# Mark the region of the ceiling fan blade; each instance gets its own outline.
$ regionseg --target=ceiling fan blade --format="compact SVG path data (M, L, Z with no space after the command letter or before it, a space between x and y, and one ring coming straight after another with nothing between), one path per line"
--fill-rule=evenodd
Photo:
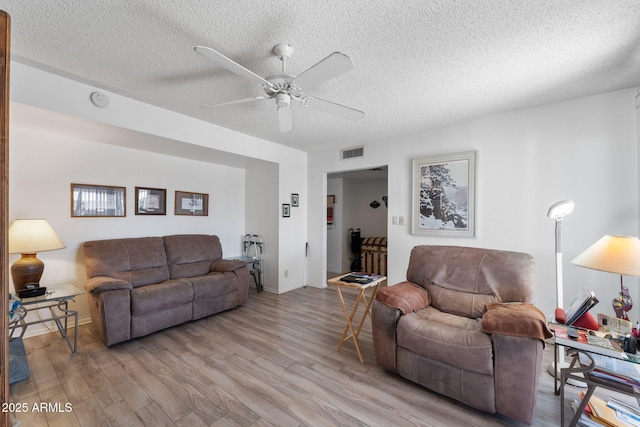
M300 88L306 90L311 89L322 83L353 69L353 63L349 57L339 52L335 52L330 55L305 71L296 77L293 81L294 84Z
M270 97L260 96L256 96L258 97L247 98L231 101L215 104L203 106L199 107L202 109L216 108L217 107L244 103L256 101L261 100L271 99Z
M337 116L354 121L362 119L365 114L364 112L348 107L318 98L310 97L305 97L303 100L303 105L313 108L313 109Z
M293 112L291 107L278 107L278 114L279 128L281 133L287 133L293 130Z
M212 60L218 65L223 67L239 76L249 80L260 86L272 87L273 85L263 78L216 51L210 48L201 46L196 46L194 49L197 53L207 57Z

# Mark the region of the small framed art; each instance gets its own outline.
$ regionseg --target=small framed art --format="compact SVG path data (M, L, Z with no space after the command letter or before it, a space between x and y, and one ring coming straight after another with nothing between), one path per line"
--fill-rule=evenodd
M126 217L126 187L121 187L98 185L81 184L71 183L71 217Z
M175 215L204 216L208 216L208 203L209 195L204 193L198 193L179 191L175 191Z
M166 189L135 187L135 215L166 215Z
M285 217L290 217L290 204L282 204L282 216Z
M299 205L299 194L295 193L292 193L291 196L291 206L294 207L298 207Z

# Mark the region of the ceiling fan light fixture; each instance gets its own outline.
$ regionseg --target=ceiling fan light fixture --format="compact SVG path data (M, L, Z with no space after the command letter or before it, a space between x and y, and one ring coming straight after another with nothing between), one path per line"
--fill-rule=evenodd
M278 109L283 108L290 108L291 106L291 97L287 94L282 93L278 93L276 96L276 103L278 107Z

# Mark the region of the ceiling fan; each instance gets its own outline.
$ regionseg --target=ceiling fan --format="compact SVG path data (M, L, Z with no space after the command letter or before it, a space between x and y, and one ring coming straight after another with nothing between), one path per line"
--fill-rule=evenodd
M306 91L315 87L352 69L353 64L349 57L339 52L333 53L297 76L286 71L286 63L293 52L293 48L285 43L279 43L273 49L273 53L282 61L282 72L271 74L263 78L209 47L195 46L194 51L210 59L215 63L263 88L265 95L204 106L200 108L212 108L229 105L272 99L276 102L280 132L284 133L292 131L294 127L293 123L292 100L300 102L303 106L351 120L358 120L364 117L364 112L352 108L315 97L306 95Z

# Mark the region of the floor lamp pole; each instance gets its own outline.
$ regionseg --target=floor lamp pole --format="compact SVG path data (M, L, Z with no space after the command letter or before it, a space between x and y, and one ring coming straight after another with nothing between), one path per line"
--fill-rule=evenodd
M564 217L572 212L574 205L573 201L562 201L556 203L549 208L548 217L555 219L555 260L556 282L556 308L564 308L563 295L563 268L561 244L561 225ZM560 375L560 369L569 367L569 365L565 360L565 353L563 348L561 351L557 351L558 356L557 363L557 370L555 360L547 366L547 372L551 375L555 377L556 373ZM568 379L567 383L575 386L584 387L587 385L574 379Z
M555 249L556 255L555 259L556 263L555 269L556 273L556 308L564 308L563 297L563 269L561 245L561 229L562 219L557 219L555 223ZM568 367L565 361L565 351L558 351L558 370L562 367Z

